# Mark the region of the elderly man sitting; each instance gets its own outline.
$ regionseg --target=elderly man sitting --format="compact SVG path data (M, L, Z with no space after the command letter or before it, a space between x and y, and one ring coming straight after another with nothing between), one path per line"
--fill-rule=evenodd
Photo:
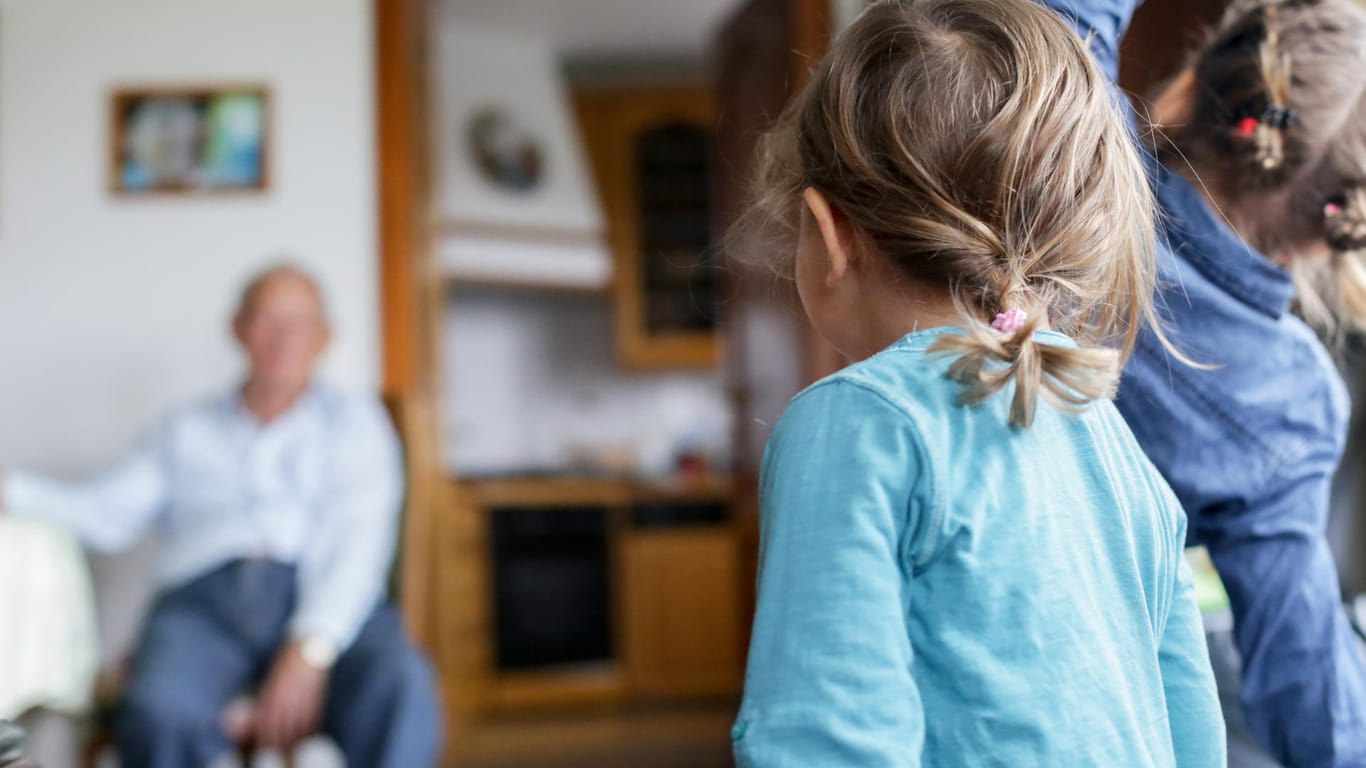
M1 506L14 515L38 518L66 527L92 548L108 551L128 545L153 523L161 533L160 592L144 629L117 722L118 751L124 768L203 768L231 748L222 715L225 705L244 690L260 686L253 729L260 746L288 747L320 727L338 744L350 766L369 768L419 768L435 764L439 738L437 705L430 668L405 637L397 614L383 599L395 542L402 478L397 442L382 406L373 399L351 398L313 381L313 370L330 337L317 283L296 268L276 267L254 279L244 291L231 327L250 364L245 382L224 397L179 411L153 429L137 449L91 483L67 486L15 471L0 478Z

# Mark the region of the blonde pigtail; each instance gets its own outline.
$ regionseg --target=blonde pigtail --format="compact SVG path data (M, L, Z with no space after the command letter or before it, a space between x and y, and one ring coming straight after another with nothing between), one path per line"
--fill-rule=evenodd
M1045 324L1043 315L1034 315L1017 330L1005 334L983 323L973 324L962 333L945 335L932 347L932 352L956 356L948 371L948 376L963 385L958 401L965 405L975 405L988 399L1013 382L1015 387L1009 411L1009 422L1020 429L1032 426L1039 398L1043 397L1056 407L1070 411L1080 410L1093 400L1113 397L1120 373L1121 357L1117 350L1104 347L1075 347L1039 342L1034 335Z
M1332 304L1333 318L1345 320L1358 330L1366 326L1366 185L1349 188L1343 195L1325 204L1324 219L1325 240L1332 251L1331 262L1331 284L1324 287L1331 291L1326 301Z
M1289 54L1281 50L1279 7L1273 3L1263 7L1263 37L1258 50L1258 64L1265 92L1266 106L1257 116L1252 138L1255 145L1254 161L1263 172L1279 171L1285 162L1286 146L1286 132L1293 122L1294 114L1288 108L1291 83L1291 59Z

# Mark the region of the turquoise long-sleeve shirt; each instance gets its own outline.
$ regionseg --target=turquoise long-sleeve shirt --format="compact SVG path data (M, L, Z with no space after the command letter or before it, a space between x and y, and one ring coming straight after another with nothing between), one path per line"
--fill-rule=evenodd
M927 351L950 328L912 333L879 354L812 385L792 401L769 439L761 479L762 530L758 600L743 702L733 735L737 763L747 766L1186 766L1224 768L1224 728L1183 548L1187 524L1178 501L1139 448L1111 402L1101 401L1074 415L1041 402L1034 426L1023 431L1007 425L1008 391L972 408L957 405L960 385L946 377L949 360ZM1072 344L1059 333L1039 332L1042 343Z

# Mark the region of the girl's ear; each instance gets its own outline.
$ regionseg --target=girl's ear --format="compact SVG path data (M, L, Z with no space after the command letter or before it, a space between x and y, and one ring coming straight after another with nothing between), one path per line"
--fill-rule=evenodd
M844 277L856 252L855 234L853 226L843 214L831 206L823 193L813 187L809 187L803 191L803 199L820 233L829 261L824 282L829 288Z

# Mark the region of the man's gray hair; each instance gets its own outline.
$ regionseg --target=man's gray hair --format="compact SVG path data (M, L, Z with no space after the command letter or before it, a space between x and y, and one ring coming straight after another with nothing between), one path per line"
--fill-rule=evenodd
M271 281L278 278L291 278L300 280L310 288L316 297L320 314L325 323L329 319L325 297L318 281L309 271L291 262L278 262L260 271L250 278L241 291L234 317L235 321L240 322L248 319L262 290Z

